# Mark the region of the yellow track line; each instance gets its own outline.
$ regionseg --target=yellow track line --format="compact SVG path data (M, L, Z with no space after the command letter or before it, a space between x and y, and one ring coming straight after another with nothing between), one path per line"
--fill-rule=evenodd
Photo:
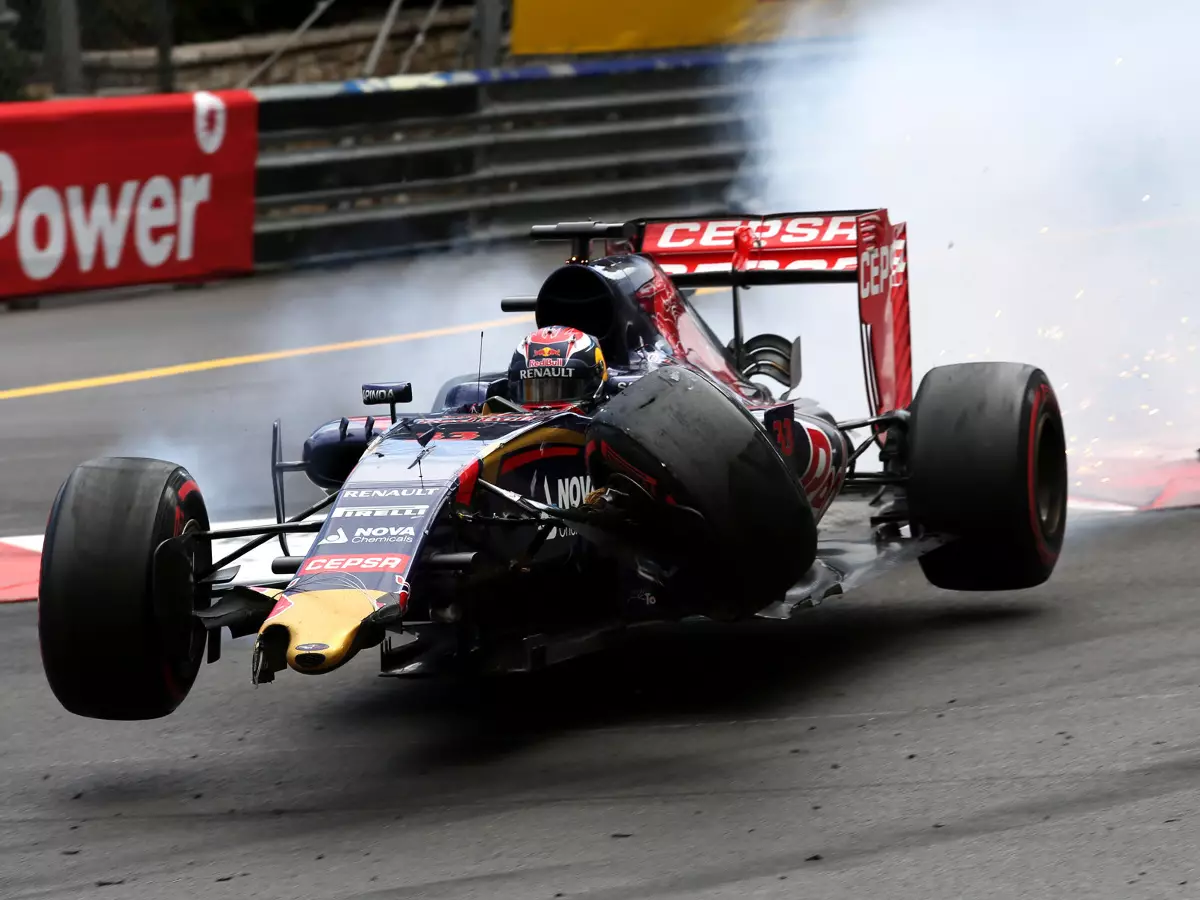
M46 384L0 390L0 400L14 399L102 387L225 368L262 363L310 355L338 352L464 333L533 321L533 315L523 315L414 332L284 350L215 359Z

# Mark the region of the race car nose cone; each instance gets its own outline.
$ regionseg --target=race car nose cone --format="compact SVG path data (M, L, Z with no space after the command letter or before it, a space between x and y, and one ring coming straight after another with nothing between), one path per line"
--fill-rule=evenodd
M261 630L284 628L287 632L286 664L295 671L311 675L327 671L346 663L361 647L358 641L360 627L364 619L376 612L376 601L385 599L389 595L379 592L354 589L335 589L306 592L290 592L286 595L291 604L266 621Z

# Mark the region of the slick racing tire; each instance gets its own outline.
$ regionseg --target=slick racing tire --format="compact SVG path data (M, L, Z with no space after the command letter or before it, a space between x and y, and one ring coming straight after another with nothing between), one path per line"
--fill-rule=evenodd
M912 405L908 439L909 499L911 517L923 530L957 538L919 559L926 578L937 587L962 591L1000 591L1030 588L1046 581L1055 567L1063 541L1067 514L1067 466L1063 425L1057 398L1044 372L1030 365L1001 362L960 364L934 368L924 377Z
M208 541L195 541L191 566L178 555L154 565L156 549L164 540L191 530L208 530L209 522L203 498L189 472L174 463L142 458L103 458L84 463L74 470L58 492L49 517L41 562L38 623L43 668L55 696L68 711L86 717L120 720L154 719L171 713L187 695L195 680L205 650L206 632L192 614L194 608L209 605L209 591L195 586L192 571L209 566L212 553Z
M653 371L630 385L597 413L587 432L589 472L595 485L604 485L610 473L620 472L642 483L657 501L690 507L702 514L707 541L690 549L684 566L688 583L725 617L747 616L779 599L814 564L817 526L805 491L762 428L737 401L707 379L686 368L669 367Z

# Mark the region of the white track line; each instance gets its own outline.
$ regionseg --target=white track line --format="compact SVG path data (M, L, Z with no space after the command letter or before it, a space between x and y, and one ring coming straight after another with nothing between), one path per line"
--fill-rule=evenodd
M252 583L280 579L271 572L271 561L283 554L277 538L273 538L269 542L253 550L230 565L241 566L234 583ZM43 544L43 534L0 537L0 543L40 554ZM316 535L307 534L288 535L289 549L293 555L306 555ZM255 527L274 523L274 519L257 519L215 523L211 526L214 530ZM213 541L213 560L218 560L245 542L246 538Z

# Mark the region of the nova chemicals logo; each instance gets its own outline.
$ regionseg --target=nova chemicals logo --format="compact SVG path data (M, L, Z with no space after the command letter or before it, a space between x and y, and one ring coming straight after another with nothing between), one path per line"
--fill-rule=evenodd
M318 543L323 544L340 544L347 543L349 539L347 537L344 530L342 528L338 528L336 533L328 535Z
M558 479L556 493L552 493L550 481L546 480L544 484L546 501L547 505L556 505L560 508L570 508L577 507L582 504L583 500L592 490L591 476L576 476L567 478Z
M415 538L415 529L410 526L400 526L384 527L360 527L355 529L355 534L351 541L356 544L365 543L412 543Z

